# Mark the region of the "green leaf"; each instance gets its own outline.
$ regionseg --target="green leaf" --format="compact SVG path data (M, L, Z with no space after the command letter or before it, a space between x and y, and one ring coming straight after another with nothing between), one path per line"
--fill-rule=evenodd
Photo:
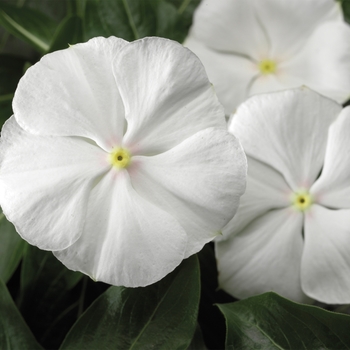
M196 8L199 4L201 0L166 0L171 4L177 9L177 16L176 21L173 27L173 30L170 36L166 36L181 43L183 42L187 35L190 27L192 23L193 15Z
M36 337L45 348L54 348L61 343L66 333L70 328L75 320L70 312L77 312L77 304L74 311L72 305L76 304L76 298L71 291L74 286L81 280L82 274L68 270L64 265L55 258L51 252L41 250L33 246L29 246L25 253L22 264L20 280L21 280L20 288L19 303L18 301L20 311Z
M76 323L66 337L60 349L135 349L187 349L191 342L196 326L198 308L200 293L199 268L197 257L193 256L186 260L173 272L157 283L143 288L111 287L92 304Z
M86 41L94 37L101 36L107 37L111 35L105 28L99 15L99 0L91 0L87 2L85 8L85 13L83 25L84 30L83 31L84 40Z
M8 32L30 44L40 52L43 53L47 52L50 46L52 36L54 32L56 25L55 21L54 21L42 13L33 9L26 7L19 8L2 2L0 4L0 25L4 27Z
M6 283L11 277L13 273L16 269L23 255L26 246L26 242L19 236L14 227L5 217L0 208L0 233L1 237L0 252L0 278Z
M13 96L19 80L23 74L23 68L26 62L23 58L11 55L0 54L0 128L6 120L13 114L12 109L12 102Z
M205 344L200 326L197 323L197 326L192 340L190 346L186 349L189 350L207 350L207 348Z
M350 349L350 316L330 312L317 307L304 305L292 302L272 292L270 292L238 302L226 304L218 304L219 309L225 315L227 332L226 337L226 349L333 349Z
M12 299L3 281L0 278L0 345L0 349L13 350L21 349L22 350L27 350L42 349L21 316Z
M350 23L350 1L348 0L342 0L341 3L344 15L345 20L349 23Z
M64 19L60 24L57 29L55 33L50 47L49 52L52 52L57 50L64 49L68 48L69 46L83 41L82 26L82 19L77 16L69 16Z
M154 35L156 34L157 18L157 7L160 0L145 0L141 1L137 0L104 0L99 2L99 14L107 33L124 39L130 41L144 37Z

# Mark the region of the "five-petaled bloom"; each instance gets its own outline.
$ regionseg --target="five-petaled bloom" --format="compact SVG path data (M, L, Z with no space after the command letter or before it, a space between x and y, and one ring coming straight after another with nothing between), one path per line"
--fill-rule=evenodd
M198 58L187 49L175 42L159 38L147 38L130 43L114 37L94 39L45 56L25 73L19 84L13 101L14 117L9 118L2 131L0 162L0 203L5 214L25 240L45 250L49 250L70 269L81 271L95 279L112 284L135 287L148 285L159 280L174 269L183 259L199 251L205 243L213 239L233 216L245 187L246 159L239 143L226 129L223 107L219 103Z
M305 85L341 103L350 97L350 29L343 19L340 3L332 0L203 0L195 13L193 26L185 45L198 55L202 61L221 101L225 107L227 115L233 112L237 106L249 96L259 93L276 91Z
M350 303L350 108L343 108L335 102L306 88L300 88L283 92L253 96L239 107L228 129L239 138L247 155L248 163L247 192L243 195L237 214L222 231L229 238L216 244L219 273L219 283L223 289L237 297L242 298L272 290L296 301L309 302L310 298L329 303Z

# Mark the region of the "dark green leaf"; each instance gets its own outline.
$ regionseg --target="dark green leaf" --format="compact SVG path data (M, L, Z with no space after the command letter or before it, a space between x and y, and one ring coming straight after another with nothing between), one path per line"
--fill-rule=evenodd
M350 316L330 312L317 307L304 305L292 302L274 293L270 292L265 294L237 302L228 304L218 304L218 306L225 317L227 329L226 340L226 349L232 349L343 349L350 349Z
M53 348L60 343L75 320L69 312L70 311L77 313L77 304L73 310L72 304L76 303L76 298L72 295L71 290L82 279L82 274L68 270L64 265L55 258L51 252L43 251L33 246L28 246L22 262L19 307L23 316L37 338L45 347Z
M181 43L183 42L187 35L190 27L192 23L193 14L196 8L199 4L201 0L166 0L177 8L177 18L171 36L168 36L169 38L177 41Z
M49 53L57 50L64 49L68 48L69 46L83 41L82 26L82 19L77 16L71 16L64 19L60 24L57 29L53 38L51 48L50 46Z
M91 0L86 3L84 20L83 24L84 32L84 40L86 41L94 37L101 36L107 37L111 35L105 28L102 23L102 21L99 15L99 0Z
M35 339L33 335L21 316L12 299L4 283L0 280L0 349L13 350L21 349L22 350L29 350L42 349Z
M197 257L193 256L186 260L173 272L157 283L143 288L111 287L92 304L72 328L60 349L135 349L187 349L195 332L200 292L199 269Z
M345 20L349 23L350 23L350 0L340 0L344 15Z
M22 58L15 56L2 54L0 57L0 128L6 120L13 114L12 109L12 99L19 80L23 73L23 68L26 61Z
M0 208L0 233L1 237L0 252L0 278L6 283L11 277L13 273L17 267L23 255L26 246L26 242L22 240L16 231L13 225L6 219Z
M157 26L157 9L158 3L162 0L145 0L141 1L137 0L104 0L99 2L99 11L100 17L108 35L112 35L131 41L147 36L155 35Z
M56 27L56 23L51 19L42 13L33 9L24 7L18 8L14 6L0 2L0 25L4 27L8 32L30 44L40 52L43 53L47 52L50 46L52 36Z
M207 348L205 344L200 326L197 324L196 330L190 345L187 350L207 350Z

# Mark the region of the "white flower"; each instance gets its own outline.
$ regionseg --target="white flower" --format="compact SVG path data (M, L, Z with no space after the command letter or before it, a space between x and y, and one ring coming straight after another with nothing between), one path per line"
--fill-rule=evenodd
M49 250L70 269L81 271L95 279L116 285L143 286L159 280L172 270L185 258L199 251L232 218L245 185L246 160L239 142L226 131L223 108L218 102L201 63L194 54L173 41L157 38L147 38L129 43L121 39L111 37L94 39L45 56L27 72L20 82L13 101L14 116L5 125L2 131L0 162L0 203L7 218L14 223L19 234L30 243L44 250Z
M237 106L249 96L259 93L276 91L305 85L341 103L350 97L350 28L343 20L340 3L332 0L203 0L195 14L193 26L185 43L202 61L221 101L225 107L227 115L233 112Z
M248 159L247 191L243 196L236 216L223 230L224 234L230 239L216 243L219 273L219 283L222 288L238 298L243 298L272 290L296 301L309 302L310 298L329 303L350 303L350 106L342 110L340 105L305 88L254 96L239 107L228 130L240 138Z

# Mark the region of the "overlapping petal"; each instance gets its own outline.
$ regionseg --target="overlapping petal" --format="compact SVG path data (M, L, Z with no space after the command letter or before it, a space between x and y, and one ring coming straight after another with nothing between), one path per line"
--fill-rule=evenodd
M223 108L217 100L214 90L209 82L202 64L193 53L181 45L169 40L160 38L145 38L131 43L125 47L116 58L114 62L114 73L125 108L125 116L128 126L123 142L135 154L151 155L163 152L173 147L198 131L209 127L226 128Z
M350 303L350 256L349 252L350 242L350 210L330 210L318 205L313 205L311 209L307 214L305 218L305 246L302 258L301 275L301 283L303 291L311 297L323 302L331 304L346 304Z
M124 109L112 71L112 61L115 55L128 43L122 39L111 37L107 38L94 38L87 43L74 45L68 49L59 51L46 55L36 64L29 69L19 83L13 102L13 107L16 118L21 127L34 134L42 135L81 136L90 138L106 150L110 150L115 144L120 142L124 131Z
M350 65L350 26L342 22L329 22L319 26L305 44L303 49L297 54L285 61L281 67L281 71L288 76L297 78L304 82L304 84L318 92L335 100L341 103L345 102L350 96L350 81L349 77Z
M218 262L219 278L219 287L238 298L244 298L265 292L274 291L298 302L309 302L310 300L302 291L300 285L300 269L303 246L302 229L303 217L302 213L294 211L290 208L271 211L254 220L237 235L228 240L214 243Z
M310 188L322 169L325 153L329 125L334 121L341 111L341 106L334 102L321 96L314 92L305 88L301 88L277 93L254 96L238 109L237 113L232 119L229 130L240 139L247 155L269 165L281 173L290 187L294 190L302 188Z
M0 204L6 216L15 226L20 235L30 243L46 250L63 249L75 242L81 236L85 221L88 197L95 180L108 170L109 166L106 160L106 153L98 147L81 138L38 136L32 135L23 130L12 116L3 128L2 133L0 156L1 163L0 192Z
M291 1L271 0L256 0L250 2L254 4L255 11L263 30L265 31L270 43L270 55L273 57L287 57L296 53L305 43L307 39L318 25L328 21L333 21L342 22L343 20L340 3L332 0L295 0Z
M350 131L350 107L343 109L336 121L330 126L328 137L328 141L325 158L324 166L320 177L311 188L311 193L315 196L316 202L327 207L339 209L350 209L350 175L349 171L350 163L350 139L349 135Z
M219 52L208 48L195 38L189 37L184 44L196 53L200 58L206 69L209 79L213 85L220 101L225 107L225 113L229 115L234 112L235 108L246 99L250 86L259 73L256 64L247 58L223 52ZM223 66L227 69L222 69Z
M84 235L74 244L65 250L55 251L54 255L70 269L81 271L89 275L94 279L115 285L121 285L131 287L144 286L158 281L175 268L183 260L186 247L187 239L185 232L178 222L164 210L155 206L143 198L133 189L128 172L124 170L117 172L113 168L94 188L89 199L87 218L84 228Z
M266 36L256 18L256 13L253 1L241 0L203 0L197 9L194 15L193 25L190 32L190 35L204 43L209 48L219 51L246 56L254 59L258 59L262 53L268 53L268 44Z
M217 236L223 227L233 216L238 207L239 199L245 189L246 160L242 149L237 139L223 130L207 129L196 134L172 149L162 154L151 157L133 157L133 165L130 174L133 187L144 198L160 208L165 210L177 219L188 235L188 241L185 253L185 258L197 252L202 248L204 244Z
M291 189L289 188L282 175L266 164L247 156L248 164L247 187L240 201L239 209L233 219L226 225L222 231L224 239L240 232L251 222L260 216L265 214L270 211L276 209L284 208L290 205L290 199Z

